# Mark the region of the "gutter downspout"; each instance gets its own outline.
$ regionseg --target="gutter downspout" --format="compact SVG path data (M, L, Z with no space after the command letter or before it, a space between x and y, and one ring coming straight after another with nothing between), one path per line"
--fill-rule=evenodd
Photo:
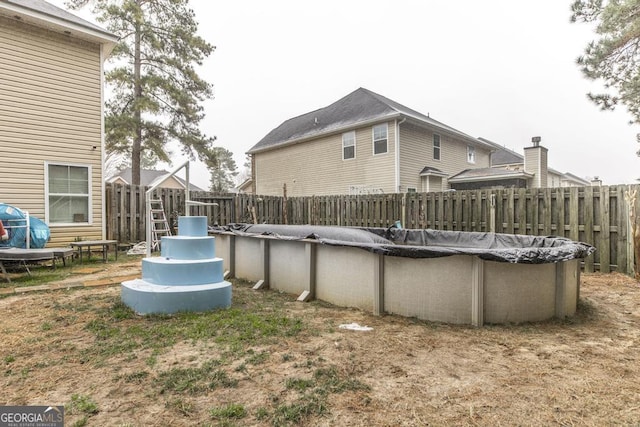
M395 148L395 192L399 193L401 188L400 187L400 125L406 121L406 117L404 117L399 123L396 118L395 123L395 143L396 141Z

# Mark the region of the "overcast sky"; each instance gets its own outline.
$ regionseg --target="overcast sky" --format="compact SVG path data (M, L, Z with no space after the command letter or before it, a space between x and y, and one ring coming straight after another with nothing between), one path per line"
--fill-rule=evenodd
M549 165L554 169L584 177L599 176L605 184L634 183L640 174L635 138L640 129L629 125L630 115L623 109L613 112L603 112L586 98L586 92L598 90L598 84L584 79L574 60L595 36L590 26L569 23L571 0L540 0L533 2L506 0L460 0L456 1L410 0L344 0L302 1L298 0L230 1L190 0L200 26L200 35L217 47L201 70L202 76L214 85L215 99L205 102L206 117L202 125L204 133L217 136L218 144L233 152L240 169L244 161L244 153L271 130L287 119L328 105L359 87L367 88L472 136L486 138L522 154L533 136L542 136L542 144L549 149ZM208 187L208 176L203 168L195 167L192 176L197 185Z

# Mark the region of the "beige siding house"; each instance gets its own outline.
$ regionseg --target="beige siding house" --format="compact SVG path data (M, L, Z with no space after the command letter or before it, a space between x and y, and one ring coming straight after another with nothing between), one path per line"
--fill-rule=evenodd
M3 164L0 170L0 202L16 206L45 221L51 229L51 239L48 246L63 245L79 237L86 239L100 239L105 238L103 188L103 63L117 41L117 37L94 25L41 0L0 0L0 145L2 149Z
M255 193L263 195L282 195L285 184L288 196L382 193L391 193L413 191L441 191L449 188L447 177L471 167L488 167L492 146L389 99L363 88L359 88L343 98L324 108L287 120L268 134L247 152L252 156L252 177Z

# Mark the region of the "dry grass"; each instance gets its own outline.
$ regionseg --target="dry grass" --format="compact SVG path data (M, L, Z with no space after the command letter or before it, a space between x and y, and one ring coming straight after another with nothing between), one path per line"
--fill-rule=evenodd
M392 316L375 317L359 311L317 303L297 303L292 296L252 290L247 283L234 285L234 307L225 315L194 315L181 318L138 318L119 306L119 287L67 290L12 296L0 300L2 345L0 351L0 404L67 404L67 425L288 425L413 426L436 425L636 425L640 420L640 293L639 283L624 275L583 275L579 314L571 320L480 328L430 323ZM374 327L370 333L339 329L337 325L354 322ZM262 323L284 325L284 319L292 320L269 337ZM242 336L228 326L255 331L251 337Z

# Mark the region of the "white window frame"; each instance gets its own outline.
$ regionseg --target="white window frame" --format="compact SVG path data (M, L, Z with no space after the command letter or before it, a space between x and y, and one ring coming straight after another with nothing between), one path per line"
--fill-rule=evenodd
M470 145L468 145L467 148L467 162L471 164L475 164L476 162L476 154L475 147Z
M386 154L389 152L389 148L388 127L388 123L384 123L382 124L376 125L372 127L372 151L374 156ZM385 136L384 141L385 139L385 151L383 152L376 153L376 141L382 141L382 137L376 140L376 129L384 127Z
M356 135L355 131L351 131L342 134L342 160L352 160L356 158ZM346 158L345 155L345 149L349 147L353 147L353 156ZM346 144L350 140L351 144L347 145Z
M415 187L408 187L407 189L407 193L415 193L417 192L417 188Z
M50 227L54 227L85 226L93 224L92 201L92 165L88 164L45 161L44 166L44 177L45 199L45 222ZM51 194L49 190L49 166L63 166L85 168L87 169L88 177L88 192L87 196L88 210L87 208L88 216L87 221L81 222L60 222L50 223L50 207L49 202ZM79 194L70 194L68 195L77 197ZM59 193L53 193L54 196ZM67 195L61 193L59 195Z
M433 149L432 154L434 162L435 161L440 161L442 156L442 152L441 135L434 133L432 137L432 145ZM438 155L436 158L436 148L437 150ZM436 138L437 140L437 146L436 143Z

